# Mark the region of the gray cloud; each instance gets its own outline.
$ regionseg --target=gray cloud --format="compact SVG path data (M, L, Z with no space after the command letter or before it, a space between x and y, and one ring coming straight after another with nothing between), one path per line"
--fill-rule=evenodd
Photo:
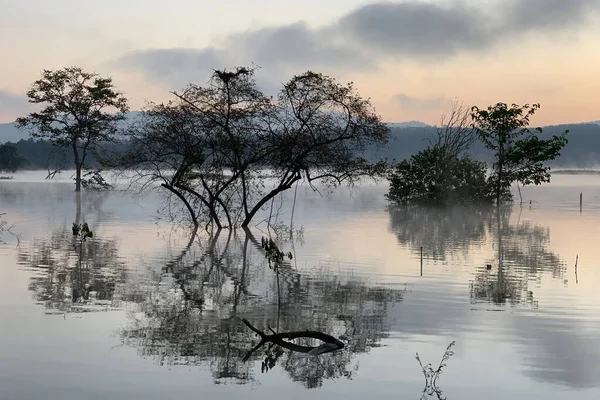
M306 23L299 22L278 27L265 28L255 31L231 35L227 43L233 53L238 54L248 62L254 62L261 65L285 70L303 68L334 67L347 67L353 69L370 69L374 67L374 63L361 57L361 53L359 49L330 40L333 32L328 28L316 30L310 28Z
M479 10L466 8L461 6L442 7L435 4L416 2L384 3L368 5L358 9L344 17L337 23L342 35L350 35L354 40L371 49L389 53L413 56L417 55L446 56L453 54L464 48L480 48L486 45L491 34L489 29L484 21L484 17Z
M171 89L182 87L191 82L203 83L211 76L213 69L230 68L237 65L255 65L265 68L269 71L257 70L257 78L268 91L274 91L293 74L300 73L307 69L317 69L321 71L328 69L347 68L354 70L375 68L375 64L365 56L360 54L360 50L321 39L329 34L326 29L318 31L312 29L306 24L301 22L292 24L229 35L222 48L209 47L204 49L176 48L170 49L149 49L128 53L112 63L121 68L143 70L149 78L168 84Z
M463 2L456 0L444 6L426 2L411 1L395 3L381 3L364 6L343 17L337 24L342 35L349 35L364 47L389 55L402 56L412 58L441 58L453 55L463 51L473 51L486 50L498 45L509 44L526 33L535 32L546 35L556 34L587 24L592 16L600 11L600 0L502 0L491 4L486 2L486 7L476 8L476 3L471 1L472 7Z
M232 34L218 48L145 50L127 54L117 61L116 65L144 70L149 77L173 85L180 86L190 81L199 82L198 77L214 68L256 64L268 70L268 78L275 82L283 81L293 74L306 69L316 69L328 73L342 71L376 71L379 61L386 58L401 58L415 60L442 60L463 52L486 51L522 40L523 34L538 33L548 37L588 26L589 19L600 11L600 0L499 0L488 2L454 0L441 4L413 0L400 2L382 2L359 7L327 26L314 29L302 22Z
M437 110L449 107L451 100L444 98L419 98L410 96L403 93L400 93L393 96L392 101L397 104L401 107L406 110Z
M600 5L600 0L514 0L506 2L506 10L504 14L504 24L503 29L518 33L530 30L533 31L555 31L569 29L580 26L589 22L591 17L599 11Z
M150 79L167 83L172 87L168 89L179 89L191 82L204 83L210 76L214 69L232 66L225 52L211 47L199 50L186 48L154 49L142 50L128 53L114 62L118 67L133 70L142 70Z

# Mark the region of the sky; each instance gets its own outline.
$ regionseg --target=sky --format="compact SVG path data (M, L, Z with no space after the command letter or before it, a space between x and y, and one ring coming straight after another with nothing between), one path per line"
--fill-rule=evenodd
M0 122L9 122L31 110L24 93L45 69L56 69L74 65L113 78L116 86L129 98L132 109L140 109L149 101L158 102L170 100L170 91L182 89L189 83L205 84L213 69L249 65L258 65L257 79L266 92L273 93L295 74L310 70L324 73L344 82L352 81L363 97L370 98L378 113L388 122L418 120L435 125L454 99L482 107L497 103L541 103L541 108L531 123L542 125L599 120L600 52L600 0L442 0L372 1L350 0L102 0L0 0Z

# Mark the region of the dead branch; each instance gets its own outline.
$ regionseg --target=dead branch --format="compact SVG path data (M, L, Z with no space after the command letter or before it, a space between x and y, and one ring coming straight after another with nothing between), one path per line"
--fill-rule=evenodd
M256 328L245 318L241 321L253 331L260 336L261 340L256 346L247 353L243 360L244 362L248 360L252 354L264 345L269 342L280 346L292 351L313 355L323 354L339 350L345 347L344 343L338 339L330 335L321 332L308 330L287 332L268 334ZM288 341L302 337L317 339L326 342L322 345L318 346L305 346L297 345Z
M475 131L471 125L470 107L466 106L456 98L452 103L450 111L442 115L439 127L437 127L435 139L429 138L430 145L445 148L450 155L458 156L469 149L476 139Z

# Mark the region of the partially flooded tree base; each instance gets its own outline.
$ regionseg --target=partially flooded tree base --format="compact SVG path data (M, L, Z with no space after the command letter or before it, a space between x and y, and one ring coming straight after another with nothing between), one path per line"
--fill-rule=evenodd
M135 171L137 179L159 184L183 203L195 225L206 220L218 228L247 228L259 212L278 196L304 181L314 189L318 184L331 188L344 184L353 185L363 178L383 177L387 171L385 162L371 162L364 158L365 150L385 145L389 138L389 129L375 112L369 100L362 98L352 84L343 85L330 77L310 71L293 77L282 87L277 97L266 96L258 87L252 68L237 68L232 71L216 71L206 86L190 85L180 93L172 92L176 99L166 104L152 104L126 133L130 145L128 150L109 163L112 167Z

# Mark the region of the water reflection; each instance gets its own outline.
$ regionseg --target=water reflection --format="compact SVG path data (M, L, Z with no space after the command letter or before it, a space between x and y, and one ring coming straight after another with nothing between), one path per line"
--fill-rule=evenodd
M122 292L122 287L125 283L127 275L124 263L120 259L118 252L118 245L115 240L92 238L81 244L73 235L71 227L64 227L55 231L48 238L37 238L29 245L19 247L18 260L20 265L25 266L33 272L28 289L33 292L34 301L44 305L48 313L75 313L101 311L120 306L122 300L118 294Z
M121 295L127 280L126 266L119 256L118 244L115 239L100 238L96 235L85 240L76 236L72 225L65 225L53 231L49 236L36 238L26 245L19 246L17 255L18 263L33 272L28 287L33 294L34 300L44 306L47 313L59 314L101 311L121 307L123 299ZM109 193L95 193L82 199L81 193L75 193L74 224L79 225L86 215L102 213L102 207ZM97 224L91 228L93 232Z
M183 251L169 262L149 280L145 298L131 311L130 324L121 333L122 342L137 348L140 355L153 358L162 365L201 365L210 367L215 383L231 382L244 383L253 381L254 362L261 362L264 374L279 364L291 379L309 388L320 387L326 379L344 377L350 379L358 368L354 357L378 345L387 334L386 315L387 309L402 300L405 291L378 287L356 278L333 275L325 270L304 274L286 264L276 272L268 269L260 243L249 231L237 234L219 235L191 240ZM278 332L310 330L327 333L337 337L348 336L348 342L343 350L312 358L274 343L252 353L244 360L249 350L257 344L256 334L242 322L241 317L248 319L254 326L269 327ZM298 345L315 347L315 343L308 337L294 343Z
M495 208L491 207L395 207L389 207L390 221L390 230L396 235L398 242L402 245L410 248L417 253L422 246L424 258L440 261L445 261L449 255L460 253L466 258L471 246L485 244L488 221L493 217Z
M458 206L449 208L401 207L390 208L390 229L396 236L399 243L410 248L416 252L422 247L424 257L437 261L446 261L449 256L460 254L466 259L473 248L485 246L487 242L494 244L493 256L477 267L470 285L470 295L472 303L486 302L498 305L509 304L527 304L536 308L538 303L530 286L531 281L539 282L542 274L547 274L555 278L565 279L566 266L559 256L549 250L550 228L528 222L522 222L519 211L514 212L512 207L464 207Z
M519 214L516 221L511 223L512 209L508 207L497 210L496 218L488 220L488 230L496 248L495 257L479 268L471 285L471 299L473 303L481 301L502 305L508 303L512 305L525 304L537 308L538 304L530 287L530 281L540 281L542 274L549 274L554 278L563 279L566 271L566 265L556 254L549 250L550 234L549 228L527 222L521 222Z

